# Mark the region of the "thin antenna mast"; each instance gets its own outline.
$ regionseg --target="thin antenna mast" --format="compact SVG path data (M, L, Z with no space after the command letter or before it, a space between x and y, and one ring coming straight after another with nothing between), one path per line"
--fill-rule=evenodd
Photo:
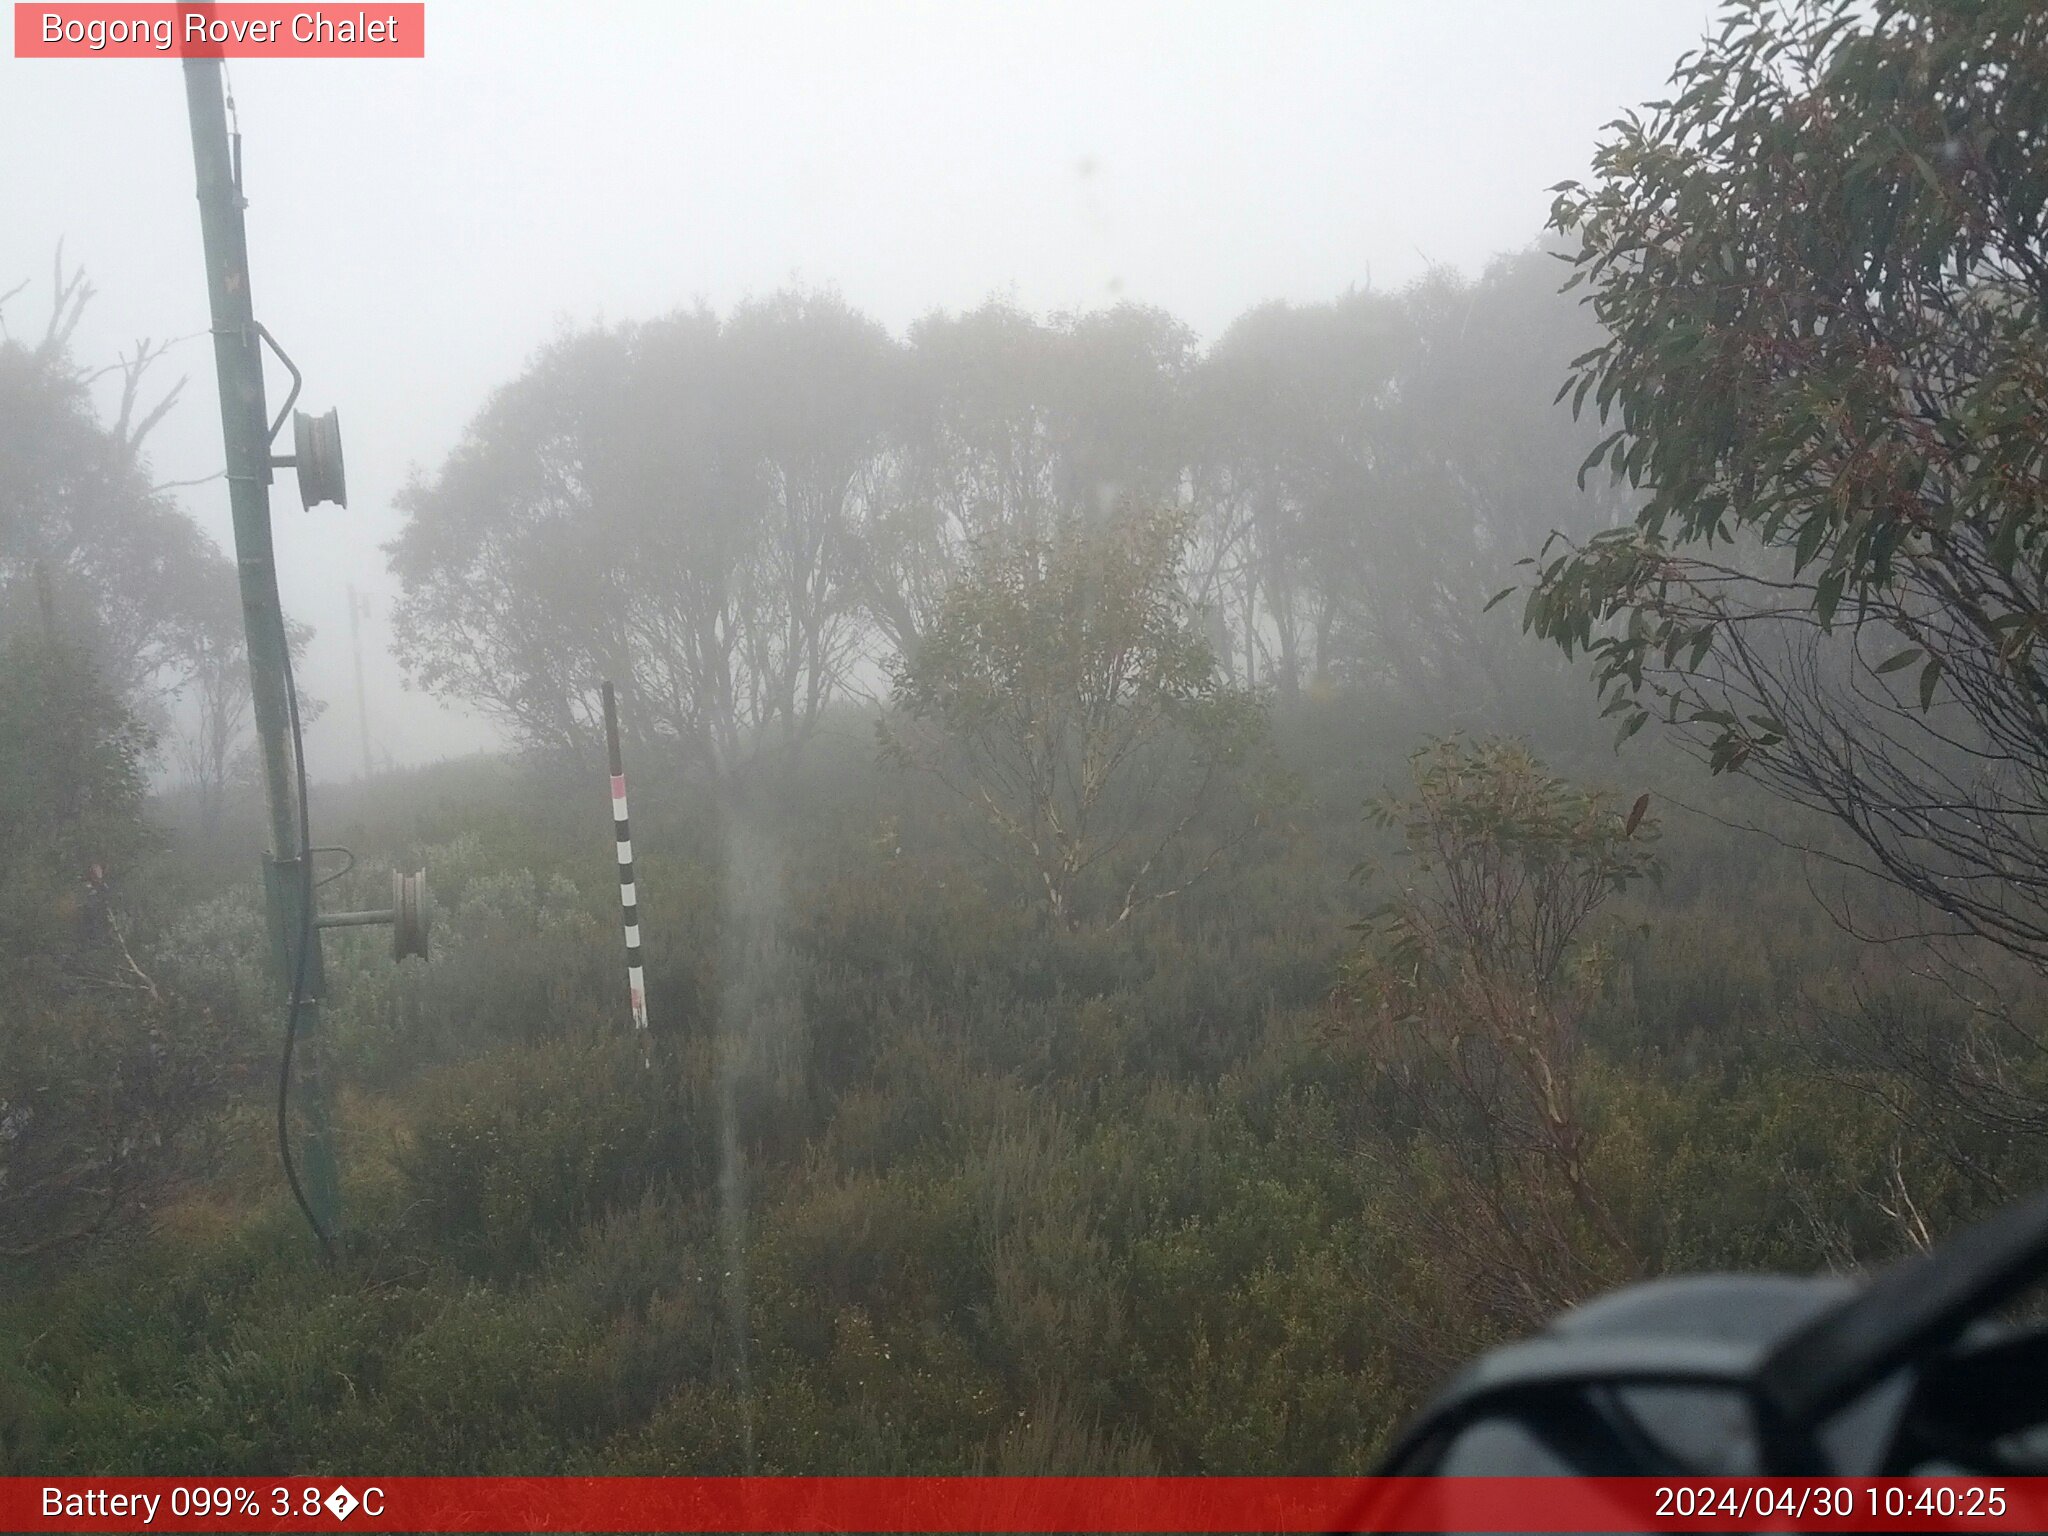
M362 774L365 782L373 775L369 725L367 715L360 627L360 617L369 607L368 599L360 599L351 583L347 590L354 669L354 680L362 761Z

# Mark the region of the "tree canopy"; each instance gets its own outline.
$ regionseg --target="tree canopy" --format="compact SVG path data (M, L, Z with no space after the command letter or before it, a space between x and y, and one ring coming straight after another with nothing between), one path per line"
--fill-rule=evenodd
M728 323L702 311L563 339L494 399L445 466L405 492L409 523L389 551L405 592L394 614L400 654L423 685L479 703L529 748L570 749L594 719L601 679L617 682L626 715L692 767L719 775L742 770L772 746L804 740L840 684L852 651L851 619L862 574L856 540L887 396L887 338L834 299L789 295L744 309Z
M1580 287L1607 337L1580 357L1563 391L1612 427L1585 466L1607 465L1644 496L1634 524L1543 553L1525 617L1568 655L1583 650L1625 736L1659 716L1718 770L1746 769L1792 800L1830 812L1855 834L1872 867L1971 933L2047 962L2048 676L2041 647L2048 618L2048 234L2048 14L2023 0L1894 0L1777 6L1738 0L1706 43L1679 63L1670 98L1622 119L1597 155L1593 182L1561 185L1551 222L1577 245L1568 287Z
M203 651L239 642L240 620L232 566L222 552L168 495L152 486L139 443L145 425L124 418L105 425L94 408L85 371L63 349L60 341L32 345L0 339L0 635L35 631L48 619L89 650L110 686L139 702L156 703L183 686Z
M1264 726L1258 700L1247 690L1229 685L1194 622L1181 577L1187 534L1178 514L1126 505L1107 515L1067 517L1043 533L1018 529L986 542L951 588L929 628L893 669L894 701L911 724L935 727L936 740L885 729L885 741L895 754L937 774L987 818L1009 853L1023 858L1052 918L1068 926L1094 915L1113 924L1201 878L1239 833L1234 829L1188 867L1163 862L1182 854L1196 819L1207 814L1255 749ZM1090 883L1110 890L1087 912Z

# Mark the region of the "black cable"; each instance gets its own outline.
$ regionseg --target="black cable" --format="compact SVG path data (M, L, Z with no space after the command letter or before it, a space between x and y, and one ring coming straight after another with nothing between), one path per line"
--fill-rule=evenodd
M315 888L323 888L348 874L354 868L357 861L353 852L347 848L331 845L325 845L307 850L309 854L326 853L341 853L347 855L349 863L319 879Z
M312 871L307 777L304 759L302 726L288 638L283 648L283 667L296 775L298 801L301 892L300 932L287 1015L278 1089L277 1128L279 1150L291 1192L319 1242L326 1260L331 1264L335 1257L332 1239L316 1215L302 1187L292 1154L288 1132L288 1111L292 1058L299 1012L302 1007L314 928L313 918L316 887Z

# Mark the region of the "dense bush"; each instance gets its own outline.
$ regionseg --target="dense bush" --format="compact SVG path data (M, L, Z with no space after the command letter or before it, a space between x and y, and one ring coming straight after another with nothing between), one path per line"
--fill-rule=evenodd
M375 936L339 935L329 949L349 1231L337 1266L322 1269L275 1176L265 1072L224 1079L225 1102L202 1113L204 1174L173 1182L140 1228L115 1232L119 1263L16 1265L0 1298L0 1450L35 1470L740 1471L1358 1472L1444 1370L1527 1320L1489 1297L1444 1229L1471 1209L1451 1121L1416 1117L1415 1054L1339 980L1375 896L1349 877L1363 862L1412 895L1425 889L1359 812L1402 766L1369 728L1294 713L1278 733L1291 770L1323 791L1216 883L1109 932L1067 932L984 880L944 809L854 755L734 811L681 797L652 769L636 799L656 1033L645 1057L626 1022L605 808L479 765L473 797L449 768L356 795L346 814L362 863L335 894L367 905L392 865L429 864L437 896L436 957L395 968ZM2041 1174L2043 1138L1994 1116L2025 1074L1971 1080L1941 1048L1988 1026L1914 978L1908 951L1864 947L1827 920L1790 855L1684 815L1650 777L1663 882L1620 882L1585 930L1607 959L1561 983L1581 1177L1625 1242L1628 1264L1546 1269L1550 1305L1627 1274L1702 1267L1855 1265L1905 1252ZM138 958L163 988L218 1023L178 1041L209 1061L268 1064L276 1042L252 891L238 887L139 934ZM1503 748L1490 767L1540 793L1518 805L1617 833L1643 784L1597 802ZM1475 976L1436 929L1436 993L1380 992L1424 1018ZM1941 1090L1974 1105L1979 1119L1908 1112ZM1464 808L1486 803L1485 775L1460 781Z

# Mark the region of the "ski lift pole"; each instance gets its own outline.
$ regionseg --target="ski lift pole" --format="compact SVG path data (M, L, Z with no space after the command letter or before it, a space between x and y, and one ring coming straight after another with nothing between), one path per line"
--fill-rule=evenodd
M615 696L612 682L604 681L601 690L607 741L610 782L626 952L630 1012L641 1040L644 1059L652 1060L647 1054L648 1024L636 882L629 828L627 797Z
M301 845L287 681L288 641L278 593L270 514L274 427L268 422L259 341L264 334L253 313L237 148L231 151L220 60L190 56L183 64L197 182L234 539L257 735L263 761L271 846L263 871L278 974L288 995L295 972L305 979L287 1027L299 1039L315 1033L324 983L318 929L311 930L303 965L299 954L305 926L305 850ZM304 1089L307 1129L304 1159L308 1197L319 1226L331 1233L339 1222L339 1196L322 1053L313 1050L305 1064Z

